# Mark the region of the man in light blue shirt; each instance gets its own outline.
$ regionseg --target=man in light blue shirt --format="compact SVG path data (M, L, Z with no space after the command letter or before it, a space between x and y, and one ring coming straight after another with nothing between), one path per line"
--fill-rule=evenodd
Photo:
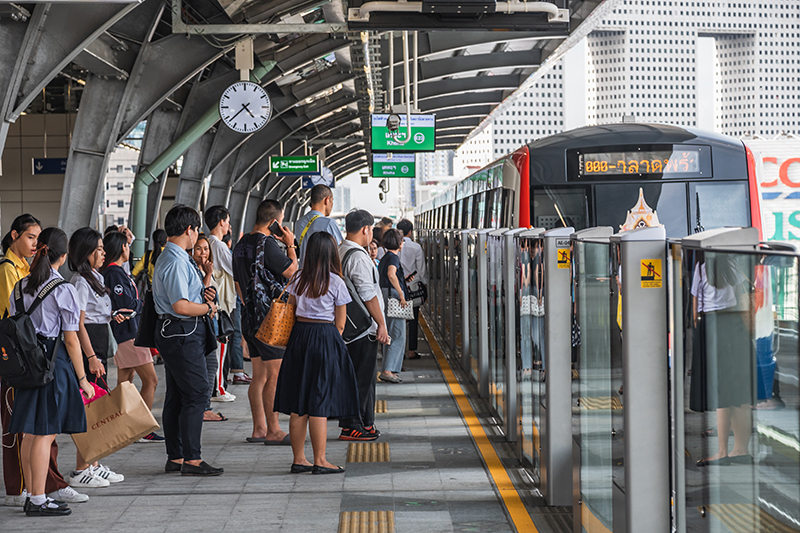
M162 417L168 460L165 466L165 472L179 472L183 475L200 476L214 476L222 474L224 470L208 464L201 459L201 437L204 411L209 387L206 362L206 350L207 321L217 312L213 291L206 291L196 266L186 251L196 244L201 222L199 214L192 208L177 203L164 217L168 241L156 264L153 277L153 297L157 315L155 343L165 363L166 391Z
M333 192L327 185L318 184L312 188L310 194L310 211L298 219L295 225L295 235L298 241L299 249L298 266L302 268L306 247L307 240L314 232L327 231L336 239L337 245L341 243L343 238L336 222L329 217L333 207Z

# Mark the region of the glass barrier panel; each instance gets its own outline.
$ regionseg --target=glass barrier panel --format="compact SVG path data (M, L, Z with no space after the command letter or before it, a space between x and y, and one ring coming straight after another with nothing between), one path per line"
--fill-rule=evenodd
M540 386L542 371L541 367L543 343L543 309L539 305L542 287L536 283L536 276L540 274L542 258L542 239L518 238L517 257L519 276L519 304L518 308L519 322L517 347L519 351L517 363L518 373L518 415L519 419L518 438L522 460L531 467L535 479L541 479L540 464Z
M540 453L541 447L539 440L539 432L543 425L541 418L542 412L542 407L546 407L546 386L544 357L545 351L545 302L544 271L546 262L544 258L544 238L529 239L529 247L531 255L531 272L532 276L530 302L533 355L533 374L531 382L533 401L533 407L532 411L537 454Z
M609 274L609 243L574 242L573 267L573 286L575 306L572 340L574 365L573 376L573 434L581 447L580 480L580 498L585 508L582 513L589 512L602 526L613 531L612 422L612 412L622 409L619 397L612 391L611 368L610 328L612 317L609 304L612 278Z
M488 331L488 342L489 390L489 396L492 407L502 416L498 402L499 395L497 369L497 332L496 328L497 318L497 290L502 278L500 262L500 255L498 251L498 237L487 235L487 300L488 322L486 326Z
M685 515L678 525L691 532L787 532L800 530L800 407L798 392L798 335L797 306L798 258L792 254L695 250L682 248L683 333L685 368L677 393L684 397L683 426L685 446Z
M444 328L442 331L442 335L445 342L449 347L451 351L455 351L455 347L451 345L450 331L452 326L451 320L452 300L451 302L452 281L451 268L452 264L451 257L452 252L451 247L451 237L449 231L444 231L442 236L443 242L443 305L444 311L442 317L444 324Z
M454 320L452 326L455 331L455 344L452 348L455 353L461 353L462 347L462 297L461 272L461 257L462 235L459 231L454 231L451 238L452 246L451 256L452 258L452 268L451 281L453 289L453 310Z
M624 404L622 344L622 300L624 296L621 292L622 272L620 261L620 244L612 244L608 246L609 255L610 299L609 312L610 316L609 325L610 336L609 341L609 379L610 385L609 398L616 408L611 410L611 452L612 462L611 466L613 483L624 493L625 488L624 467L624 420L623 416Z
M468 261L469 283L469 309L470 313L469 320L470 373L471 376L476 383L478 379L478 355L479 351L478 330L478 310L479 306L478 283L478 266L477 234L471 233L468 238L469 240Z

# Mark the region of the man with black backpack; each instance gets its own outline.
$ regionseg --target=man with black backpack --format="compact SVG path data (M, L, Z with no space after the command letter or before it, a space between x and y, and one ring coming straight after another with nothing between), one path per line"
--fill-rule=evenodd
M361 411L359 418L341 419L339 424L342 429L339 440L366 441L378 439L380 433L374 426L375 392L378 343L386 344L390 342L384 318L384 303L380 292L378 272L366 249L372 239L373 216L365 210L354 210L347 215L345 221L346 237L339 246L339 251L345 280L354 303L348 306L348 323L343 334L355 372ZM366 322L354 316L363 314L363 308L369 313Z
M262 443L268 445L290 445L289 435L282 431L278 423L278 413L273 410L277 381L285 349L269 346L256 339L255 335L268 311L273 298L278 297L287 281L297 271L298 265L294 235L288 227L282 226L284 212L280 202L269 199L261 202L257 210L254 230L240 239L233 252L233 272L237 292L244 305L242 309L242 332L250 353L253 372L248 394L253 420L253 433L246 440L253 443ZM283 252L278 244L278 239L287 247L287 253Z

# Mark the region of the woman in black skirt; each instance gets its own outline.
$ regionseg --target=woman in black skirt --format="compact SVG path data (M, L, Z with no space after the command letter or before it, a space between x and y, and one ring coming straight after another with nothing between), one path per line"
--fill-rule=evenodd
M24 433L21 447L22 461L26 488L31 500L24 506L27 516L63 516L72 513L67 505L45 497L45 484L50 458L50 448L57 434L81 433L86 431L86 418L81 392L88 398L94 397L94 390L87 380L78 335L80 315L77 294L73 286L65 283L55 288L30 315L40 342L48 353L57 350L54 379L43 387L17 390L14 410L10 422L9 433ZM22 280L22 304L28 309L43 286L52 280L62 279L57 269L63 265L67 257L67 237L59 228L47 228L39 235L37 251L28 276ZM18 309L13 297L8 313L15 314ZM63 332L63 343L57 340Z
M331 474L344 472L344 468L329 463L326 459L327 419L359 416L359 404L355 374L346 346L341 337L346 322L346 305L352 300L341 276L341 266L335 239L325 231L310 235L304 266L289 287L289 302L296 305L297 320L289 338L278 379L274 410L290 416L290 438L294 457L291 473ZM314 459L313 464L306 459L304 448L307 426L310 432Z

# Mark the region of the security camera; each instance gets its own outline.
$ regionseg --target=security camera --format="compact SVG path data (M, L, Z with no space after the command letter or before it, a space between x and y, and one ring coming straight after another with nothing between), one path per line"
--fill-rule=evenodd
M400 116L396 114L390 114L387 119L386 124L387 129L391 132L396 132L400 129L401 120Z

